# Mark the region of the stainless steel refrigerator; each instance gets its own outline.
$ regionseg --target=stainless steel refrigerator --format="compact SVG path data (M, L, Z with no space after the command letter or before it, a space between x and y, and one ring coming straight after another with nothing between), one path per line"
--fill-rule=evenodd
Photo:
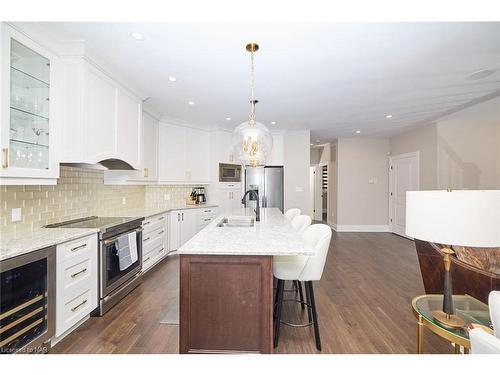
M270 167L258 168L245 168L245 191L252 189L258 191L260 203L260 206L264 208L269 208L273 207L278 208L283 212L284 204L284 176L283 167L269 166ZM247 196L245 203L245 207L250 207L255 208L256 204L256 200Z

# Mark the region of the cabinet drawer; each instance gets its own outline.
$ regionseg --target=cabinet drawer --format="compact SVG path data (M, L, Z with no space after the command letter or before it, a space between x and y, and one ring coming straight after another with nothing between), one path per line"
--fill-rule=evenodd
M158 238L159 237L165 237L166 233L166 227L162 226L162 227L157 228L156 227L154 231L151 231L147 233L143 233L142 241L143 245L144 246L148 244L150 242Z
M96 251L97 245L97 235L90 235L92 236L85 237L58 245L57 249L58 253L57 255L59 260L65 262L68 260L73 259L77 257L85 256L90 257L90 251Z
M166 249L164 245L161 245L149 252L148 254L144 255L143 259L142 268L143 272L147 270L164 257L167 253Z
M166 221L167 213L157 215L145 218L142 223L143 231L144 232L146 233L153 230L159 226L161 225L165 226L166 225Z
M88 258L73 264L68 263L63 265L62 272L62 280L59 280L63 286L61 291L63 302L65 302L75 297L80 290L91 288L92 286L92 274L94 271L92 268L91 259Z
M155 248L156 248L160 245L163 245L165 242L165 237L166 236L162 235L160 236L150 237L150 240L149 240L145 242L143 240L143 246L142 251L143 255L148 253Z
M197 226L201 226L203 227L207 225L213 220L214 220L215 216L211 216L213 217L199 217L197 221Z
M93 300L95 297L95 293L89 288L68 301L61 304L61 308L58 310L58 314L57 320L59 324L56 324L56 335L57 337L87 315L93 310Z

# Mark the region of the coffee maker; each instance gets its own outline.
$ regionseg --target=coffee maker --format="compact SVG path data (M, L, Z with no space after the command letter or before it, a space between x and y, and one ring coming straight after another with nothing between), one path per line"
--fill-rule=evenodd
M206 200L205 187L197 187L193 188L193 193L192 195L194 196L196 204L202 204L206 203Z

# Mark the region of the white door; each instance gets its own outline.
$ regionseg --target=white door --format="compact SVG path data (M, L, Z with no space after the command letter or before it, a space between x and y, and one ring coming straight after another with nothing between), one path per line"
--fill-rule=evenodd
M180 247L196 234L196 210L192 209L185 210L181 211L180 210L181 218L180 243Z
M177 250L180 246L181 221L181 211L173 211L170 213L169 224L169 251L173 251Z
M406 236L405 226L406 212L406 191L412 191L419 190L419 152L399 155L390 158L390 184L389 211L391 215L390 222L392 232L402 236Z

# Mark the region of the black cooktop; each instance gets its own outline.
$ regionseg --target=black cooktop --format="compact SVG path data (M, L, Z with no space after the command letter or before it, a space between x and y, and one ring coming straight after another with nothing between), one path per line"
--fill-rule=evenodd
M49 228L56 228L60 227L69 228L96 228L102 231L109 229L128 223L138 220L142 220L142 218L136 217L102 217L93 216L84 218L48 225L45 227Z

